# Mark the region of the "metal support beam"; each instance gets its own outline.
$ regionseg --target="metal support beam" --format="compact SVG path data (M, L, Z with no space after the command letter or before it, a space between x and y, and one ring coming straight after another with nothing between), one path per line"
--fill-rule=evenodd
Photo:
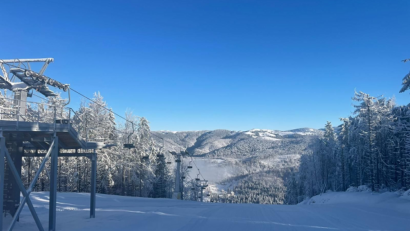
M96 181L97 163L97 154L95 153L93 153L91 157L92 166L91 167L91 190L90 197L91 195L90 202L90 218L95 218L96 197Z
M26 117L27 103L27 94L28 92L24 90L14 91L14 100L13 104L16 108L17 107L17 121L24 121L25 115Z
M201 185L201 200L199 201L203 202L203 189L204 189Z
M52 58L35 58L33 59L2 59L1 58L0 63L14 63L31 62L45 62L49 63L54 61L54 59Z
M181 154L178 153L177 155L176 164L177 162L176 171L175 178L176 176L175 183L175 189L173 195L173 199L181 199L180 186L180 180L181 158Z
M20 202L20 191L17 180L16 178L12 176L12 172L10 162L6 159L7 164L5 165L4 194L4 204L3 211L13 216L16 214L17 209ZM22 152L23 154L22 145L22 140L20 135L13 137L9 136L5 136L6 140L10 138L10 142L6 141L6 148L7 152L9 152L12 159L13 166L16 170L20 179L21 174L22 160Z
M44 230L40 221L35 210L30 198L29 199L29 194L24 187L24 186L20 178L20 176L15 167L12 159L10 155L7 150L6 148L4 152L11 172L21 192L26 199L26 202L33 217L39 230L41 231L45 231ZM8 230L12 230L13 227L12 227Z
M3 64L3 63L0 62L0 70L2 71L4 79L7 81L9 81L8 74L8 73L5 68Z
M54 144L54 142L53 142L50 147L47 153L35 175L31 183L28 188L27 193L27 198L25 195L23 198L17 210L16 214L15 214L11 223L8 230L12 230L24 206L27 201L28 196L30 195L41 173L44 168L46 163L51 155Z
M58 157L86 157L91 158L93 154L91 153L63 153L59 152L58 155ZM25 153L21 156L26 157L42 157L46 156L46 153Z
M6 148L5 143L5 139L2 135L2 133L0 130L0 208L3 209L4 191L4 175L5 171L4 167L5 163L4 159L5 157L5 150ZM0 214L0 230L2 230L3 224L3 216L4 215Z
M52 147L51 156L51 160L50 181L50 191L49 212L49 231L55 231L56 229L56 210L57 188L57 179L58 157L58 137L54 135L54 144Z

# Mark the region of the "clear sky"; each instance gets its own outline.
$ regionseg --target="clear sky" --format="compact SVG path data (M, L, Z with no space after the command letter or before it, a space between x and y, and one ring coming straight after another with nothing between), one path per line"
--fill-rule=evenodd
M137 115L146 117L151 123L152 130L202 130L219 129L244 130L259 128L284 130L303 127L322 128L328 119L335 125L339 123L339 118L349 116L353 110L351 98L356 90L375 95L395 96L398 104L410 103L409 93L399 94L402 78L410 69L410 64L400 61L410 57L410 1L340 1L332 0L314 1L310 0L254 1L231 0L185 1L73 1L13 1L7 0L0 3L2 19L0 43L0 59L53 57L56 61L51 64L45 74L71 86L89 97L99 90L113 111L123 114L128 107ZM72 107L78 106L81 98L73 94Z

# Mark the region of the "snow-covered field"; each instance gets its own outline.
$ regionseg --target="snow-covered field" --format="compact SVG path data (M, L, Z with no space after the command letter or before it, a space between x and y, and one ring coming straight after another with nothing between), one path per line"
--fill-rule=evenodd
M188 174L192 179L196 178L199 173L196 167L199 168L203 177L211 182L219 182L227 178L240 174L240 166L235 166L235 161L233 160L231 161L227 159L215 159L197 158L193 158L196 165L195 165L188 159L183 161L188 165L195 167L189 171Z
M81 230L92 231L123 230L164 230L168 231L177 230L181 231L202 230L233 230L237 231L260 230L291 231L318 230L373 231L410 231L410 195L401 197L395 193L374 194L367 192L344 192L342 193L328 193L312 198L309 202L296 205L217 204L186 201L179 201L168 199L154 199L125 197L99 194L97 200L97 218L93 219L88 218L89 194L85 193L58 193L57 230ZM43 224L47 229L48 207L48 193L36 192L31 197ZM23 231L37 230L27 208L25 208L15 229ZM11 220L7 218L6 223Z

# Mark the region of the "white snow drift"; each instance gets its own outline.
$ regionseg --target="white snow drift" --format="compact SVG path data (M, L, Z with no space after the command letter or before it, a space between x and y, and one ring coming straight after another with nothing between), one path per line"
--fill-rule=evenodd
M93 219L88 218L89 195L85 193L58 193L57 214L57 231L75 230L96 231L118 230L185 231L233 230L238 231L258 230L293 231L317 231L328 230L361 231L377 230L390 231L410 231L410 192L406 192L403 196L393 193L373 194L369 192L344 192L342 193L327 193L320 196L316 196L303 204L295 205L267 205L245 204L222 204L204 203L189 201L180 201L168 199L155 199L115 196L99 194L97 204L97 218ZM48 215L48 193L42 192L34 192L31 197L42 222L46 228ZM20 231L27 231L36 230L36 225L25 207L15 230ZM6 225L10 220L10 216L6 221Z

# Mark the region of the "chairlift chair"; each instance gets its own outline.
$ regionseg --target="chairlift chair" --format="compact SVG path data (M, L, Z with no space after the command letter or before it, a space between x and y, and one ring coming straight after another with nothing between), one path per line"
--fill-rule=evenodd
M173 162L168 161L167 164L171 164Z
M148 156L144 156L140 159L144 160L148 160L150 158Z
M125 144L124 143L123 147L129 149L134 148L136 147L132 144L127 144L129 143Z
M126 143L124 144L124 148L129 148L127 149L135 148L134 144L130 143L130 138L134 133L135 132L133 122L131 122L133 131L132 132L132 133L128 135L128 143Z
M187 166L188 169L192 169L194 167L190 166Z

